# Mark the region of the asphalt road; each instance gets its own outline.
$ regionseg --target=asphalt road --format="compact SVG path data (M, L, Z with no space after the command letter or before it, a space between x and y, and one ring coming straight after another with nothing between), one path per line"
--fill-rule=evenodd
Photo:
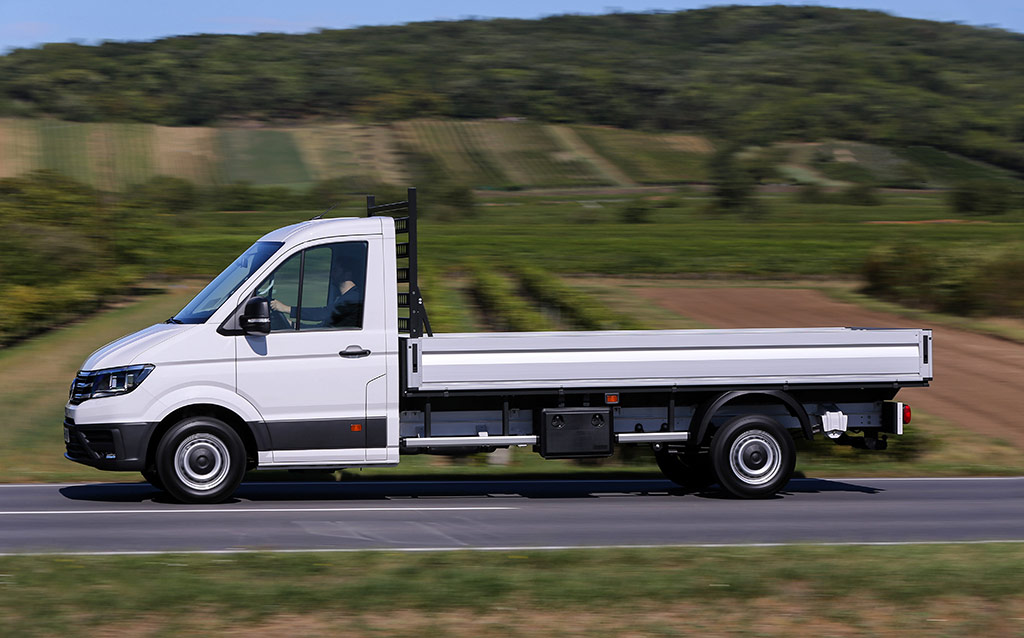
M271 483L244 483L231 503L202 506L173 504L147 484L0 485L0 553L53 552L113 552L279 550L441 549L799 543L995 541L1024 541L1024 477L996 479L796 479L778 498L744 502L714 493L691 494L678 491L668 481L563 481Z

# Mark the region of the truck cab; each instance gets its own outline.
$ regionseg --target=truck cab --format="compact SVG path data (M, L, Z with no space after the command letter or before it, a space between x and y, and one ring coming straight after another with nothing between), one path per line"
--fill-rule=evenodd
M158 444L176 424L188 419L200 435L173 457L167 472L181 472L189 479L190 499L233 480L245 468L390 464L398 463L398 429L387 425L398 421L398 321L394 220L388 216L313 220L275 230L258 240L171 319L108 344L89 357L76 378L64 413L68 458L103 469L140 471L159 482ZM239 442L244 450L244 463L230 462ZM247 316L246 310L265 305L264 316ZM212 423L216 432L201 434L206 422Z

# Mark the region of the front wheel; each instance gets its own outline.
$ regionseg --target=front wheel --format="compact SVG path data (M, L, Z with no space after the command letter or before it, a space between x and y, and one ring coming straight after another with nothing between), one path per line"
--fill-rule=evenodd
M156 455L157 472L167 492L176 499L188 503L217 503L228 499L242 480L245 470L245 446L236 432L223 422L213 417L189 417L173 426L162 438L157 446Z
M733 495L743 498L764 498L774 495L787 484L795 468L796 452L795 445L787 430L774 420L764 416L750 415L736 418L722 426L713 438L711 445L711 458L715 473L721 486Z

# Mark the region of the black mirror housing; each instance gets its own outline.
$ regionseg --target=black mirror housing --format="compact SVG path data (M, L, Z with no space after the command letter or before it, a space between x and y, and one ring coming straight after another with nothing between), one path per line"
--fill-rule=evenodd
M262 297L252 297L246 303L242 314L239 320L239 327L247 334L269 334L271 330L270 309L269 303L267 299Z

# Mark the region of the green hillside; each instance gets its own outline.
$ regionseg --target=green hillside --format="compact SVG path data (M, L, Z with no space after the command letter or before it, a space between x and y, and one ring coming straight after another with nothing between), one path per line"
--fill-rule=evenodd
M12 142L0 145L0 177L15 177L33 170L52 170L105 191L121 191L159 175L182 178L201 186L245 182L258 186L284 186L301 190L318 181L339 178L368 178L371 182L408 185L426 162L440 168L444 178L476 189L576 187L700 181L703 177L703 164L713 145L703 137L615 130L608 128L576 128L525 121L470 120L466 121L420 119L373 126L342 122L272 127L170 127L133 123L86 123L44 119L0 118L0 139Z
M579 126L574 129L585 142L617 165L636 183L707 182L706 164L708 156L714 149L704 137L689 135L655 134L646 132L617 129L607 127Z
M248 182L256 184L305 185L313 181L312 176L303 161L292 135L285 131L271 130L221 129L218 133L223 171L227 182Z
M271 34L178 36L152 42L60 43L0 55L0 116L53 118L83 122L143 122L176 126L320 118L375 122L417 119L490 119L516 117L535 122L600 125L628 129L690 132L749 145L794 140L847 139L893 147L930 146L1022 172L1024 166L1024 35L994 29L900 18L877 12L809 6L734 6L668 13L551 16L541 20L464 20L324 31L302 35ZM484 156L473 163L489 182L515 179L501 162ZM582 167L555 165L558 182L592 179ZM648 180L643 169L632 167L633 180ZM69 166L68 171L84 176L82 167ZM286 182L302 178L301 172L282 179Z
M246 182L256 186L282 186L301 191L324 179L347 178L381 184L407 185L426 173L472 188L487 190L606 186L666 185L709 182L708 162L717 144L705 136L667 132L650 132L584 125L558 125L519 120L414 120L371 125L343 122L267 127L170 127L133 123L86 123L44 119L0 118L0 177L15 177L40 168L55 171L104 191L122 191L160 175L182 178L200 186ZM895 147L841 140L782 142L768 146L747 146L739 156L757 159L770 168L761 178L764 183L816 184L834 187L853 184L916 188L946 188L968 180L1003 181L1018 178L1014 172L927 146ZM425 163L434 168L436 173L424 172Z
M568 142L553 127L525 121L477 121L465 122L430 120L416 120L396 126L407 144L417 152L429 155L455 181L473 186L494 188L523 186L546 187L606 185L612 183L593 161L593 152L588 148L582 150Z

